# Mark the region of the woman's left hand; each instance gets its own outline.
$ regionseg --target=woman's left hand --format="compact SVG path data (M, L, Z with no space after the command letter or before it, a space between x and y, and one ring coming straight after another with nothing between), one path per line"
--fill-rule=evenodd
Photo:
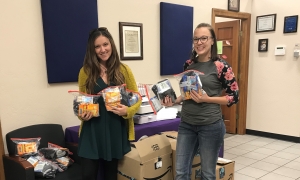
M195 90L192 90L191 93L191 99L198 103L207 102L208 102L209 98L209 97L206 93L202 93L202 95L197 93Z
M110 110L108 110L120 116L124 116L127 115L127 111L128 107L124 105L120 104L119 103L117 107L114 107Z

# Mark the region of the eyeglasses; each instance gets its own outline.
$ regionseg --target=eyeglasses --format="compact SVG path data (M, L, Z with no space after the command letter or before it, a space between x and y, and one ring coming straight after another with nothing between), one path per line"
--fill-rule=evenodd
M94 29L91 31L90 31L89 35L90 35L97 31L108 32L108 29L105 27L101 27Z
M201 43L204 43L208 41L209 36L203 36L199 38L193 38L193 43L197 44L200 40Z

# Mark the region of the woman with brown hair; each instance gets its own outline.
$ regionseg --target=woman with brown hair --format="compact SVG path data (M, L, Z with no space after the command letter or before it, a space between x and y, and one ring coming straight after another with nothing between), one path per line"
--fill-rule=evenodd
M203 89L206 93L200 94L194 90L191 91L191 99L185 101L181 95L176 99L175 103L179 103L183 102L181 114L181 121L178 128L178 133L176 151L176 180L189 180L191 175L192 161L197 150L199 150L201 161L201 180L216 180L216 167L219 151L223 141L226 130L222 117L221 105L226 105L229 107L238 102L239 98L239 88L231 66L224 60L219 58L217 52L217 39L213 28L209 24L201 23L195 28L193 38L193 48L190 61L188 59L184 65L184 70L195 70L201 72L200 79L202 83ZM163 103L166 107L174 105L168 96ZM226 95L221 95L224 90Z
M117 180L117 172L118 160L131 150L129 140L134 140L134 127L133 116L137 111L141 105L141 101L138 101L137 103L130 107L120 104L116 107L108 111L105 106L103 97L100 97L98 101L100 110L99 109L100 117L93 117L91 113L84 113L78 118L82 121L79 134L80 136L79 141L78 154L81 158L83 180L96 180L99 166L99 161L101 158L104 162L104 178L108 180ZM131 70L128 66L120 62L119 56L113 39L107 28L102 27L92 31L89 36L84 62L79 74L78 82L80 91L90 94L97 94L102 90L110 86L115 86L123 84L126 84L126 88L138 93L136 82Z

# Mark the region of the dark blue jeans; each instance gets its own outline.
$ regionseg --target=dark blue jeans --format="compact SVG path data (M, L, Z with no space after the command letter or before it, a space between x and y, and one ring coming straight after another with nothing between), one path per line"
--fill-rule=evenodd
M219 151L224 139L225 131L226 133L225 126L223 120L219 120L212 124L200 126L196 125L192 125L184 122L181 122L178 129L178 133L176 151L176 180L190 180L191 173L192 163L194 157L199 147L199 151L201 160L201 180L216 180L216 167Z

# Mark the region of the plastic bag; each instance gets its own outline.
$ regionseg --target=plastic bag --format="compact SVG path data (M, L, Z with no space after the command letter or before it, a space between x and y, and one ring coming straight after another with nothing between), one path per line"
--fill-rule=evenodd
M94 117L96 117L100 116L98 100L101 95L94 95L88 94L78 91L69 91L67 92L71 94L74 96L73 105L73 110L75 115L77 116L81 116L83 113L90 112L92 113Z
M52 148L55 149L53 148L61 149L67 151L69 155L73 155L74 154L70 151L69 150L68 148L64 148L58 145L48 142L48 148Z
M45 159L50 160L52 164L56 166L59 172L63 172L63 171L67 170L68 167L72 165L74 161L67 155L72 154L67 148L64 148L55 144L49 143L48 144L48 148L42 148L39 150L39 154L45 158Z
M171 98L171 99L174 104L177 98L176 94L171 85L170 81L167 79L163 79L165 80L160 81L155 85L152 87L152 90L158 99L163 101L163 103L166 96L167 98L167 96Z
M51 178L55 178L55 177L57 170L51 163L51 162L44 160L39 160L39 161L35 167L34 170L36 178L37 177L50 179Z
M114 107L118 107L118 106L121 102L122 97L121 92L121 91L125 91L124 88L125 88L125 84L118 86L111 86L104 89L101 92L102 95L105 103L106 109L109 110L113 109Z
M120 92L122 97L121 101L121 105L122 104L129 107L135 104L140 100L142 99L141 95L137 92L132 91L128 89L122 88L121 87Z
M75 161L68 156L73 154L68 148L64 148L55 144L51 143L48 142L48 148L51 148L57 151L56 152L55 162L59 167L59 171L65 171L70 166L74 163L74 162Z
M57 158L56 161L58 165L63 171L67 170L67 168L73 164L73 160L69 157L59 157L61 158Z
M181 95L182 96L184 100L191 99L190 92L191 94L191 90L193 90L202 95L202 93L205 93L202 88L202 84L199 75L202 74L198 71L194 70L188 70L176 75L173 76L179 81L179 84Z
M54 178L55 178L55 175L58 169L60 169L58 165L51 161L46 159L40 155L35 155L37 156L31 156L27 159L26 160L33 165L36 178L37 177Z
M56 148L41 148L40 150L39 148L39 153L45 157L45 158L50 160L54 160L58 158L68 156L68 152L65 150L60 149Z
M36 137L38 138L11 138L11 139L16 145L16 150L15 155L18 156L28 156L37 154L39 145L40 145L40 137Z
M145 102L142 102L142 106L150 104L154 114L156 115L163 107L161 104L160 100L158 98L152 90L152 89L154 85L152 84L144 84L140 83L139 82L138 87L140 94L144 95L143 99L147 98L145 99L149 100Z

